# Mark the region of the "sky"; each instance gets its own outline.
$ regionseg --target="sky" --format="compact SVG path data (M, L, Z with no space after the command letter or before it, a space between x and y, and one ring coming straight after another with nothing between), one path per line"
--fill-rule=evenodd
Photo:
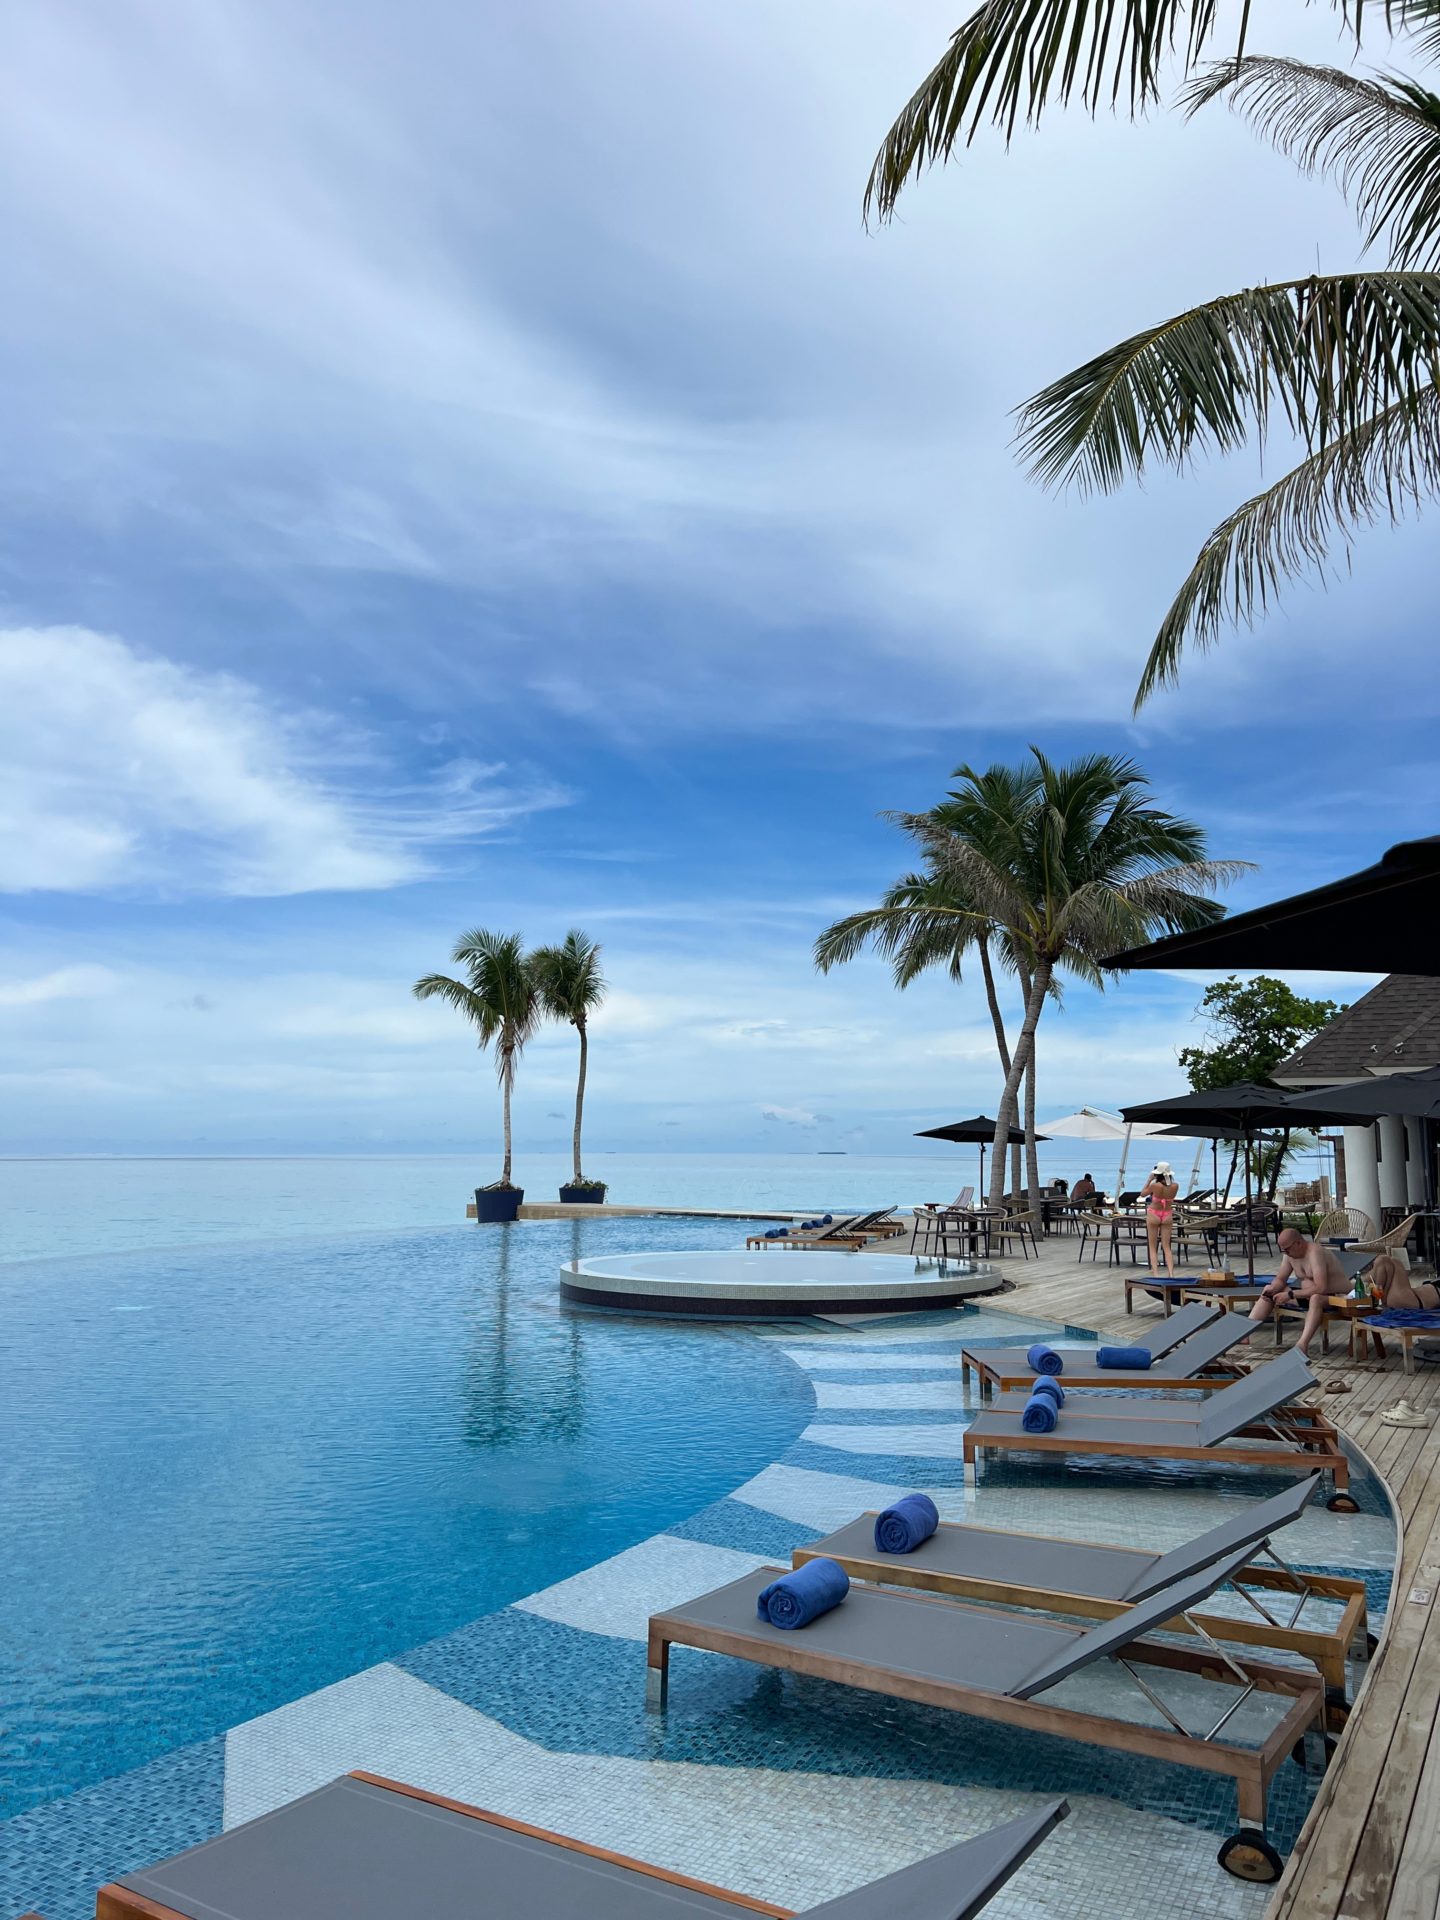
M1367 531L1328 588L1301 584L1253 632L1231 635L1134 719L1132 692L1159 617L1210 527L1286 460L1278 445L1096 500L1038 491L1015 462L1010 411L1040 385L1141 326L1216 292L1358 260L1356 229L1331 187L1301 178L1228 115L1052 116L1006 151L994 136L908 194L895 224L867 233L859 204L873 149L961 11L867 0L477 4L352 0L343 24L312 0L21 0L9 16L0 140L0 884L0 1153L495 1150L494 1076L454 1014L408 991L476 924L550 941L577 925L602 943L611 993L593 1028L589 1137L598 1149L899 1151L917 1128L995 1105L999 1076L979 982L895 991L872 959L818 978L810 946L826 922L872 900L909 862L883 810L933 805L956 765L1104 750L1135 756L1164 804L1201 822L1216 855L1256 863L1226 897L1237 908L1328 879L1433 826L1433 547L1416 527ZM1207 976L1154 974L1071 992L1042 1028L1040 1115L1167 1094ZM575 1036L558 1027L531 1043L516 1092L520 1154L567 1140ZM1347 59L1331 15L1298 4L1265 10L1289 51ZM1296 984L1352 1000L1371 978L1315 973Z

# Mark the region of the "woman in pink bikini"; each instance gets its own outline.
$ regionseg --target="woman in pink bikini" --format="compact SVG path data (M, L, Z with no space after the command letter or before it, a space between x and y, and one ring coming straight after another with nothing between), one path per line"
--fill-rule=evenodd
M1175 1279L1172 1243L1174 1207L1178 1186L1169 1163L1162 1161L1157 1164L1143 1191L1146 1204L1147 1237L1151 1272L1158 1275L1157 1248L1163 1250L1165 1274L1171 1281Z

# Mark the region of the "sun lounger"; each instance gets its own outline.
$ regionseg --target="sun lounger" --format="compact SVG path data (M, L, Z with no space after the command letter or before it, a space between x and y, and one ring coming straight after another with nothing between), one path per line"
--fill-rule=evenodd
M781 1236L772 1238L764 1234L747 1236L746 1248L838 1248L849 1251L862 1248L874 1240L895 1237L907 1231L907 1223L893 1217L894 1208L877 1209L865 1214L838 1217L827 1226L812 1229L790 1228Z
M1197 1626L1204 1648L1146 1641L1141 1637L1192 1608L1239 1572L1249 1554L1244 1546L1120 1613L1087 1627L893 1588L854 1586L840 1605L799 1631L781 1631L756 1615L758 1593L782 1570L763 1567L687 1604L650 1617L647 1697L656 1708L665 1706L671 1645L689 1646L1125 1753L1231 1775L1245 1831L1228 1839L1220 1857L1233 1871L1236 1852L1244 1847L1246 1877L1275 1879L1282 1863L1263 1840L1267 1787L1276 1770L1323 1712L1320 1676L1298 1667L1238 1662ZM1142 1724L1039 1699L1049 1688L1103 1659L1130 1677L1166 1724ZM1240 1688L1239 1696L1205 1732L1191 1733L1160 1691L1166 1669ZM1288 1702L1257 1748L1217 1739L1238 1705L1256 1691L1278 1694ZM1140 1682L1136 1667L1154 1670Z
M101 1888L96 1920L702 1920L702 1916L789 1915L788 1909L364 1772L354 1773L162 1863ZM977 1915L1069 1811L1065 1800L1054 1800L1023 1816L805 1912L813 1920L965 1920Z
M1243 1318L1201 1306L1198 1311L1206 1319L1185 1338L1157 1355L1148 1342L1135 1342L1152 1352L1152 1365L1145 1369L1107 1369L1096 1365L1094 1347L1066 1353L1059 1381L1063 1389L1144 1386L1180 1391L1210 1391L1243 1370L1235 1366L1224 1367L1224 1356L1248 1337L1252 1329ZM987 1349L962 1349L962 1381L974 1370L984 1395L996 1389L1032 1386L1038 1377L1021 1348ZM1164 1325L1171 1326L1183 1317L1179 1313Z
M1125 1400L1095 1401L1078 1394L1060 1409L1055 1429L1045 1434L1024 1431L1020 1411L1004 1406L1005 1395L975 1419L962 1436L964 1460L977 1474L980 1455L988 1451L1029 1451L1148 1460L1188 1460L1225 1466L1252 1465L1306 1472L1331 1471L1337 1491L1327 1504L1336 1511L1356 1511L1348 1494L1349 1464L1334 1426L1314 1407L1285 1405L1316 1382L1302 1354L1293 1349L1216 1392L1194 1409L1169 1401Z
M1319 1483L1316 1475L1266 1499L1246 1503L1235 1515L1166 1554L945 1521L912 1553L885 1554L875 1548L873 1512L792 1553L796 1566L818 1556L836 1560L851 1578L943 1594L1097 1618L1110 1618L1178 1579L1241 1547L1269 1564L1247 1563L1229 1582L1251 1608L1243 1616L1196 1613L1196 1622L1216 1638L1301 1653L1315 1662L1327 1687L1327 1704L1342 1711L1347 1682L1346 1661L1352 1647L1363 1647L1368 1623L1364 1580L1293 1571L1274 1550L1270 1536L1299 1517ZM1312 1600L1339 1606L1338 1619L1319 1625ZM1187 1621L1171 1620L1170 1629L1189 1630ZM1269 1598L1278 1592L1290 1603Z

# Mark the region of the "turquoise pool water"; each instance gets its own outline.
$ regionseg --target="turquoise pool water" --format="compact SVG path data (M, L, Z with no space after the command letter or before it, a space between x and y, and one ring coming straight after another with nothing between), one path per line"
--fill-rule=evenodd
M740 1243L743 1223L598 1219L483 1231L462 1227L0 1266L0 1565L6 1569L5 1631L0 1636L0 1818L122 1771L434 1637L588 1565L710 1503L786 1449L811 1415L812 1391L795 1367L741 1330L567 1312L556 1299L561 1261L642 1247L719 1248Z

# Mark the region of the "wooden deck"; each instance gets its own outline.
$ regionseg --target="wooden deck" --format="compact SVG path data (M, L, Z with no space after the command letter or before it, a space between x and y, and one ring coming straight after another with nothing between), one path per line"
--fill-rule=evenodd
M1418 1365L1413 1376L1403 1374L1398 1343L1387 1341L1387 1359L1352 1365L1343 1333L1314 1364L1321 1379L1344 1381L1350 1391L1324 1395L1325 1411L1385 1479L1402 1527L1402 1549L1386 1628L1307 1822L1266 1913L1266 1920L1435 1920L1440 1908L1440 1520L1440 1366ZM1140 1305L1132 1318L1124 1313L1123 1268L1077 1263L1077 1241L1062 1237L1043 1242L1038 1260L1009 1256L1000 1264L1016 1290L986 1299L983 1305L1123 1337L1150 1317ZM1428 1430L1391 1428L1377 1416L1402 1394L1436 1421ZM1267 1331L1256 1357L1268 1358L1275 1350Z

